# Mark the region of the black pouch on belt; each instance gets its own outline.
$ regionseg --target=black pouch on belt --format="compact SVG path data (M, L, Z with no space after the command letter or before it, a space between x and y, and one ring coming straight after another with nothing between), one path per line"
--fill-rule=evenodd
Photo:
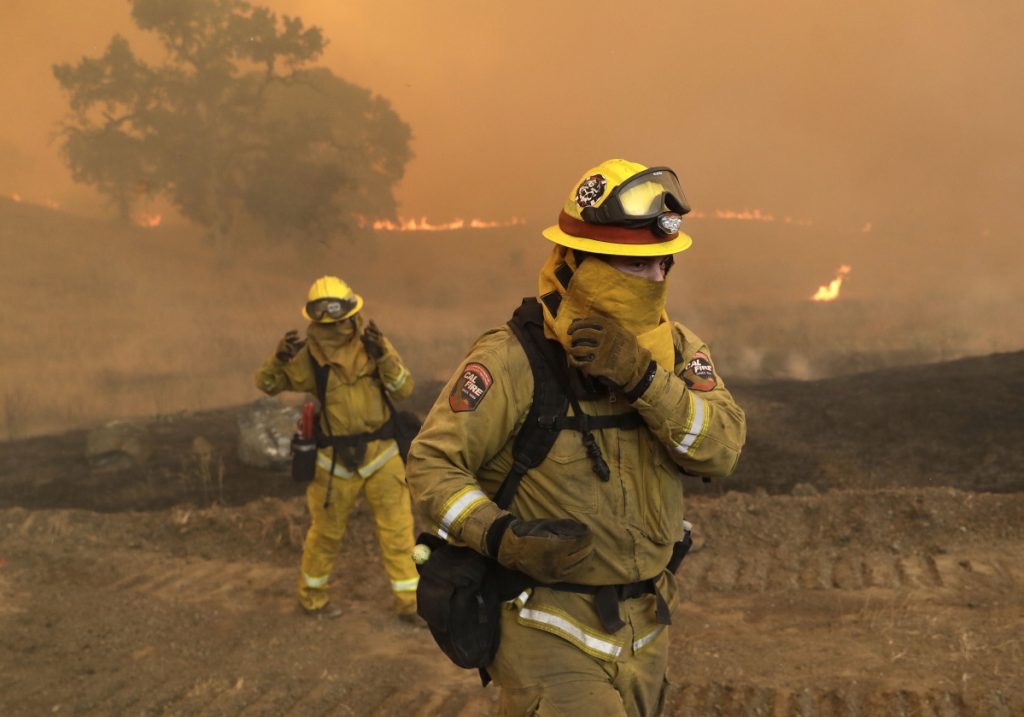
M417 592L417 612L426 622L436 643L455 665L465 668L482 668L491 663L497 650L499 638L500 601L497 582L491 574L494 563L470 548L454 546L434 535L423 533L416 540L431 550L428 560L417 566L420 576Z
M291 439L291 471L292 479L297 482L308 482L313 480L315 473L316 466L317 446L315 438L306 438L297 433Z

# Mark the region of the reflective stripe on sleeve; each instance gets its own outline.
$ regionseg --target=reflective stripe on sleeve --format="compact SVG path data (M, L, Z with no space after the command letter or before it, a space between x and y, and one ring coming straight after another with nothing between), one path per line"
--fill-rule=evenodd
M392 382L384 384L386 389L390 392L396 391L404 385L409 375L409 371L402 365L400 374Z
M454 494L446 503L444 509L439 528L447 533L452 532L458 533L462 525L471 513L483 503L490 500L479 488L467 486Z
M393 592L410 592L416 590L419 582L419 577L410 579L394 581L391 582Z
M307 587L316 588L323 588L327 583L330 576L326 575L321 577L313 577L308 575L303 572L302 577L304 583Z
M690 455L692 449L696 447L700 438L704 435L706 428L706 421L707 413L705 401L699 397L695 396L691 390L686 392L689 399L691 420L686 432L674 450L685 455Z

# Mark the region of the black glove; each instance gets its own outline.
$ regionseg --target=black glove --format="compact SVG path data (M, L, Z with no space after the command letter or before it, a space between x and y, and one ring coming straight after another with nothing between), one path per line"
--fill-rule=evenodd
M381 358L385 352L383 335L373 320L370 320L361 337L363 343L367 353L371 357L375 359Z
M487 537L488 549L499 562L506 567L522 572L543 583L561 582L593 552L592 535L587 526L575 520L550 518L526 521L507 515L497 519L488 531Z
M300 339L297 330L289 330L279 342L274 356L283 363L287 363L299 352L306 342L304 339Z

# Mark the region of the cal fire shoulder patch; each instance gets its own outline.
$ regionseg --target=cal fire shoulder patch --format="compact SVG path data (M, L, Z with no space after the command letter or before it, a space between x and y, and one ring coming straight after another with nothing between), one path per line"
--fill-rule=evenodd
M492 376L487 368L479 363L471 362L464 367L461 377L456 382L449 396L449 404L452 411L457 412L471 411L475 410L486 394L493 382Z
M700 391L709 391L718 386L714 368L710 359L707 355L697 351L687 363L683 372L682 377L689 388Z

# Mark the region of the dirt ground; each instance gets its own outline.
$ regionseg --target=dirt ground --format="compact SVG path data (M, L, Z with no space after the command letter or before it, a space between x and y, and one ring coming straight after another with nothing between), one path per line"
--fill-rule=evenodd
M732 481L691 486L688 510L698 541L681 569L684 599L673 616L669 715L1012 717L1024 715L1024 426L1020 402L1024 354L1017 353L813 382L771 381L733 384L751 424L750 444ZM335 715L472 716L493 714L497 690L446 661L425 630L395 620L368 510L362 503L353 517L331 589L344 614L336 621L317 621L298 614L293 593L306 520L301 492L282 471L245 469L234 457L236 409L166 417L150 426L161 447L144 467L98 470L84 460L84 431L0 444L0 715ZM951 402L949 386L964 385L972 386ZM421 411L432 388L425 383L418 398ZM220 481L202 481L214 463ZM214 452L196 450L200 436Z

